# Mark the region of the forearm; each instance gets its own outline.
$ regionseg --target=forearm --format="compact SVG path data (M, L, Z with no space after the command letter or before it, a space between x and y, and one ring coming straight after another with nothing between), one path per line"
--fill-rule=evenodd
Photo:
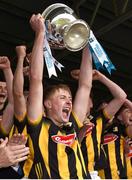
M6 82L7 87L8 101L9 102L13 104L13 97L12 90L13 86L12 88L13 84L13 74L11 68L7 68L3 70Z
M31 80L34 79L34 80L38 80L42 81L43 73L43 63L44 65L43 56L43 49L44 37L44 33L42 32L38 34L36 34L36 36L32 52L31 59L31 63L32 65L30 70ZM39 62L36 60L37 58L39 61Z
M115 83L102 74L101 75L99 79L99 81L105 85L109 90L113 96L114 98L119 99L125 99L127 95L126 94L123 90L122 88L121 88Z
M85 85L90 89L91 89L92 83L92 59L90 51L86 46L85 49L83 51L82 57L82 61L80 69L79 85L79 86L84 85Z
M23 94L24 79L23 74L23 67L24 57L20 57L18 60L17 68L16 68L14 76L13 87L13 92L15 96L22 96Z
M91 89L92 85L92 60L91 55L88 48L86 48L83 50L81 66L80 68L79 81L79 86L77 90L73 105L73 113L74 111L80 121L83 122L85 118L88 111L89 111L90 107L88 107L90 96Z
M43 78L43 69L44 65L43 52L44 43L45 33L44 20L40 14L34 15L36 14L33 14L30 20L30 22L31 26L35 33L35 39L32 52L31 54L30 69L30 84L28 100L27 109L27 114L29 121L31 120L32 122L38 119L43 112L42 106L43 102L43 86L42 82Z

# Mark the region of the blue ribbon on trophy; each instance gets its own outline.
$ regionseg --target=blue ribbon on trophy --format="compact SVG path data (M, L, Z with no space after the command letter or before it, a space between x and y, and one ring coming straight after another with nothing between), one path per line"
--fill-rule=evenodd
M46 37L44 43L44 56L46 64L46 65L48 72L49 78L53 75L57 77L57 72L56 74L55 66L61 71L63 70L61 69L65 67L55 59L52 55L52 54L49 44L47 40L49 37L48 31L47 30L47 26L46 28Z
M89 41L88 40L90 50L93 58L94 64L95 62L96 69L104 69L104 70L106 69L109 73L110 74L111 74L111 70L116 70L115 66L112 63L108 57L106 53L103 48L97 40L92 31L93 30L90 30L90 34Z

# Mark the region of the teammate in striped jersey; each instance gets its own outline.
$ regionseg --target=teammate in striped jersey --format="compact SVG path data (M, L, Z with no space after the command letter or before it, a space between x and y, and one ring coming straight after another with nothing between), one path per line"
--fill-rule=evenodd
M117 116L118 117L114 119L112 124L107 127L104 138L104 148L107 158L107 166L103 171L102 169L99 173L102 178L115 179L127 179L127 170L125 154L124 145L126 135L127 136L131 136L132 134L131 117L132 117L131 113L129 109L125 107L122 107ZM111 136L107 142L106 141L106 136Z
M21 46L16 46L17 62L17 66L14 75L13 83L13 87L14 105L14 125L15 125L14 129L15 133L22 133L26 135L27 135L26 123L27 117L26 119L27 108L26 108L28 92L27 94L24 93L28 91L24 91L24 67L24 63L26 56L26 46L24 45L19 45Z
M0 81L0 131L1 137L3 137L8 136L13 124L14 105L13 99L12 88L13 79L13 75L10 64L10 60L5 56L1 56L0 59L0 68L3 72L5 77L6 82L4 82Z
M87 168L89 171L92 177L95 179L99 178L97 175L97 171L102 168L104 167L105 163L105 158L104 158L100 160L100 158L104 157L104 153L102 145L103 135L105 127L105 125L115 114L120 108L124 102L126 97L126 95L124 91L115 83L113 82L104 75L98 71L97 70L93 70L93 80L98 80L104 84L110 91L113 96L113 99L108 103L103 104L103 107L100 107L104 110L101 110L95 114L94 114L92 119L89 122L88 117L85 125L87 127L90 123L94 124L93 128L90 132L86 134L83 140L82 141L81 146L83 153L83 154ZM72 72L72 76L76 79L78 79L79 75L79 70L75 70L73 71ZM86 130L88 128L83 127L79 135L82 136L82 131ZM89 104L87 114L88 116L90 113L90 107L93 108ZM92 98L91 101L92 103ZM114 106L114 110L113 108Z

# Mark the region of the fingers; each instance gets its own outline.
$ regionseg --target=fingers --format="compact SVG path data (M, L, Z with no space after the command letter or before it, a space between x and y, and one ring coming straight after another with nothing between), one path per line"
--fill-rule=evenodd
M29 147L25 147L25 148L17 150L16 150L12 153L16 156L15 157L19 158L29 154Z
M2 148L6 146L8 142L8 138L6 136L5 140L1 139L0 138L1 145L0 143L0 148Z
M15 164L24 160L26 160L29 153L29 147L25 147L24 145L20 145L16 146L11 146L11 149L8 145L7 148L8 148L7 152L10 159L11 164Z
M21 46L16 46L16 51L20 49L23 49L25 51L26 50L26 46L24 45L19 45Z
M9 60L7 56L1 56L0 59L0 66L2 66L2 65L7 63Z
M9 145L23 145L21 144L25 145L27 141L27 138L22 134L14 134L9 140L8 146Z
M5 140L1 138L0 138L0 144L3 144L1 143Z
M29 157L25 156L23 157L21 157L15 160L17 161L13 164L21 162L27 159Z
M41 14L39 12L37 15L35 14L32 15L30 21L31 22L32 22L41 18L43 18Z
M7 56L1 56L0 59L0 63L5 62L9 59L8 58Z
M22 46L16 46L16 52L19 59L18 60L20 59L23 60L24 60L24 58L26 55L26 46L24 45L20 45ZM21 56L22 58L23 59L20 58Z
M10 61L7 56L1 56L0 59L0 68L4 70L4 69L9 68L10 68Z
M27 147L25 147L25 148L14 152L14 156L15 160L14 159L14 164L17 163L18 163L27 159L28 157L29 152L29 148Z
M73 70L71 71L71 75L74 79L78 80L79 78L80 70L78 69Z
M41 32L42 34L43 32L43 36L45 34L45 30L44 19L41 14L36 14L38 15L33 14L30 20L30 24L33 30L38 34Z
M8 138L4 139L6 140L1 139L2 144L1 142L0 146L1 158L2 160L0 165L2 166L0 167L6 167L16 164L18 162L22 162L20 161L26 160L29 153L29 147L25 147L25 145L8 145Z
M14 152L25 148L25 145L11 145L9 144L8 146L11 151L15 151Z

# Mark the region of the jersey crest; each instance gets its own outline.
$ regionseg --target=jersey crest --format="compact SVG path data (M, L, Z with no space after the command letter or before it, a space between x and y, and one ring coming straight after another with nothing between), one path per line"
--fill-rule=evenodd
M104 138L103 145L108 144L108 143L116 141L116 139L119 137L115 134L111 133L112 134L108 134L104 136Z
M56 143L63 144L67 146L71 146L73 143L76 137L76 133L72 133L74 134L64 135L55 135L51 136L52 140Z

